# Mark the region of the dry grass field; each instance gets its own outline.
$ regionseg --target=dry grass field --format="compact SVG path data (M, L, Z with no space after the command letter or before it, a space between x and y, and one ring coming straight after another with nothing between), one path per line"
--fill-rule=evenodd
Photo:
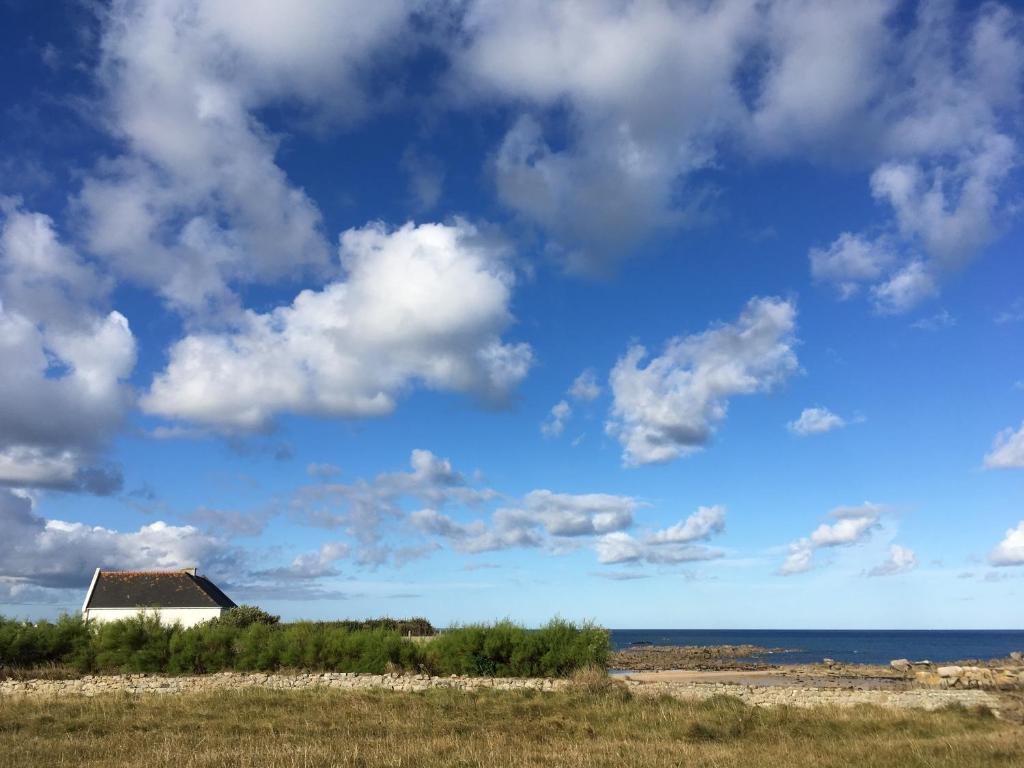
M994 719L989 713L953 710L930 713L861 708L842 710L755 709L728 698L690 703L667 699L635 698L614 687L592 685L569 693L489 692L475 694L438 690L421 693L255 690L187 696L106 697L57 701L0 699L0 766L145 766L175 768L239 766L604 766L730 766L788 768L804 766L983 767L1024 765L1024 727Z

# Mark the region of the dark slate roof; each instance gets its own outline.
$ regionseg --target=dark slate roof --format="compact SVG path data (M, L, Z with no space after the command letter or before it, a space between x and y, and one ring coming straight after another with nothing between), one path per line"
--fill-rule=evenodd
M86 608L130 608L145 607L168 608L209 608L214 607L231 608L237 605L208 579L185 571L159 572L134 572L100 571L94 588Z

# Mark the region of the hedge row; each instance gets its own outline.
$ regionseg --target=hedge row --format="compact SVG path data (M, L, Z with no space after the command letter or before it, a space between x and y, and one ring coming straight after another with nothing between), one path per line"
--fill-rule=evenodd
M186 629L178 625L163 625L154 617L141 616L116 622L87 624L77 617L64 617L56 622L25 623L0 618L0 666L24 667L48 663L68 664L83 672L166 672L178 674L207 672L292 669L378 673L396 671L497 676L564 676L584 667L606 667L609 648L608 632L590 624L578 625L557 619L537 630L529 630L507 621L486 625L469 625L449 629L426 643L414 643L389 627L351 628L342 622L250 623L219 619Z

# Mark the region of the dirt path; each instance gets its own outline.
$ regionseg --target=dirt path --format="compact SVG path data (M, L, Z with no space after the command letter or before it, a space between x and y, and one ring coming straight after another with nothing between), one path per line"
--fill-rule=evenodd
M612 672L614 676L646 683L671 682L700 683L721 683L751 686L769 686L788 687L797 686L819 688L836 688L862 690L907 690L911 685L904 681L889 678L869 677L844 677L779 670L760 670L752 671L730 670L707 671L701 670L664 670L660 671L626 672Z

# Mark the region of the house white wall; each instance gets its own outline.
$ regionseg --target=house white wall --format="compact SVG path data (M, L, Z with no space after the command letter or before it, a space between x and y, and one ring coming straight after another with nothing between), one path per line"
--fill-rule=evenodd
M221 616L225 609L217 607L210 608L88 608L83 611L83 617L87 620L102 622L117 621L143 613L150 615L158 615L162 624L170 625L178 622L184 627L190 627L205 621Z

